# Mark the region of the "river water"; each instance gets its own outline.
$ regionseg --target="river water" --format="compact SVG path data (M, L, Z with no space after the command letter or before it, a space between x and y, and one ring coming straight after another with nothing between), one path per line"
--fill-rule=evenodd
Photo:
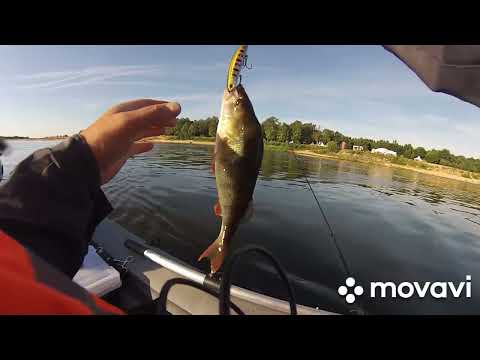
M248 243L260 245L270 250L287 270L293 282L299 303L343 312L340 304L346 301L336 292L339 286L344 285L348 273L365 292L356 298L355 304L369 313L382 314L465 314L480 313L480 186L399 169L348 162L295 156L289 153L266 151L254 197L254 216L249 222L240 226L232 245L233 250ZM208 145L156 144L152 151L129 160L117 176L103 188L116 210L109 217L150 243L205 271L209 265L197 262L198 255L218 236L220 220L212 210L217 198L214 177L210 170L213 147ZM258 257L253 256L242 260L234 274L235 283L269 295L285 298L286 291L270 265ZM416 293L409 298L387 296L381 299L379 290L374 299L370 295L370 282L418 282L422 287L425 282L452 282L457 287L471 275L470 285L466 284L460 296L455 298L447 287L447 298L437 298L428 291L423 299ZM11 152L3 157L6 174L10 173L16 164L36 149L52 145L56 142L11 141ZM317 204L318 200L333 231L333 237ZM471 286L471 297L466 297L467 285Z

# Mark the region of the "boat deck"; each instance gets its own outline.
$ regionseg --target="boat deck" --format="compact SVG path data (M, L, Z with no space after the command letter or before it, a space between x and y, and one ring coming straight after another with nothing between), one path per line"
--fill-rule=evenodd
M116 259L123 259L129 256L133 256L133 261L128 264L128 271L122 282L122 287L105 298L111 302L127 311L147 305L157 298L163 286L169 279L182 277L172 271L153 262L141 255L135 253L124 246L124 242L129 239L141 243L145 243L142 239L112 221L107 219L97 227L93 240L97 247L101 247L111 256ZM172 314L190 315L218 315L218 299L197 289L181 285L177 285L172 288L168 295L167 311ZM288 302L257 293L243 288L240 295L232 295L231 299L246 315L288 315L290 311ZM335 315L333 313L297 304L298 315ZM178 263L191 268L191 266L156 248L152 248L158 253Z

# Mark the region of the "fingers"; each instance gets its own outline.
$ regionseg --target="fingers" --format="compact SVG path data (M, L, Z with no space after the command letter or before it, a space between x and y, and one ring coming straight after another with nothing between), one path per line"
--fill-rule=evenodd
M132 139L137 140L145 137L156 136L163 134L166 127L173 127L176 123L176 117L181 111L180 105L176 103L167 103L163 104L158 104L152 105L125 113L123 113L127 125L126 128L131 129Z
M181 108L179 104L174 102L169 103L157 104L152 105L141 108L125 113L129 121L136 122L138 126L163 126L161 127L170 126L174 126L176 122L176 116L181 112Z
M130 148L127 157L129 157L142 153L147 152L153 149L153 143L143 142L141 143L134 143Z
M122 112L126 112L136 110L144 107L153 105L158 104L163 104L168 102L166 101L161 100L145 99L138 99L119 104L113 107L105 113L105 115L110 114L114 114Z

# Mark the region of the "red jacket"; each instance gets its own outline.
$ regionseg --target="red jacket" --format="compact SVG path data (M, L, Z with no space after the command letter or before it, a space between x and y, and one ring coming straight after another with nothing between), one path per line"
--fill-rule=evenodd
M32 258L28 251L11 237L0 231L0 288L2 295L0 302L0 314L77 314L81 315L102 314L124 314L121 310L107 303L94 295L89 294L74 283L66 276L51 269L41 268L49 265ZM40 276L42 272L56 273L46 281Z
M99 172L94 158L88 146L81 137L75 136L50 149L39 150L20 163L8 180L0 188L0 314L123 314L121 310L109 304L85 290L71 280L81 266L96 226L112 209L100 188Z

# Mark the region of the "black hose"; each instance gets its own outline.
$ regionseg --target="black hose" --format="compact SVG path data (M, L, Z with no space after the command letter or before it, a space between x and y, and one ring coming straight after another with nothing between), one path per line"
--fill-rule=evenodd
M167 281L163 286L159 296L157 300L158 302L158 313L162 314L167 312L167 300L168 294L171 288L175 285L181 284L182 285L191 286L195 288L205 292L219 299L219 294L214 291L203 286L190 280L181 278L174 278ZM237 314L241 315L245 315L239 307L233 303L229 303L229 305Z
M233 266L240 257L242 255L249 252L256 252L261 254L268 258L271 261L287 287L289 297L290 311L291 315L297 315L297 310L295 297L293 289L289 281L285 271L281 265L272 254L262 247L254 246L247 246L236 251L232 256L230 260L226 263L220 286L219 309L220 315L230 315L230 298L231 278L233 270Z

